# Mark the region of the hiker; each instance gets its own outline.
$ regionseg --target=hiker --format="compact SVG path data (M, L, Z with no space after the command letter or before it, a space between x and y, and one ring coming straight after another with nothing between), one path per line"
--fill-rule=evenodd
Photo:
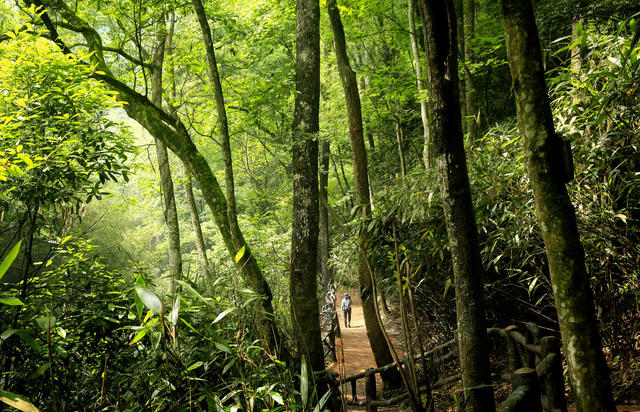
M351 298L348 293L345 293L343 299L341 303L341 311L343 312L344 318L345 327L350 327L351 315Z

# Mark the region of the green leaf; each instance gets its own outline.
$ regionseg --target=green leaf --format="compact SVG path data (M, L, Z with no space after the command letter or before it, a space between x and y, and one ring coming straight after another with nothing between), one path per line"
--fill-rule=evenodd
M309 391L308 375L307 366L305 358L302 358L301 366L300 379L301 377L300 384L300 390L302 401L303 408L306 408L309 398L309 394L308 389Z
M21 241L19 241L11 250L6 257L0 264L0 279L3 279L2 278L6 272L17 256L21 245Z
M18 298L14 297L10 297L8 298L0 298L0 303L11 306L15 306L24 305L24 303Z
M203 362L201 361L199 361L194 363L187 368L187 371L190 371L195 369L198 368L203 365Z
M232 354L232 352L231 348L227 345L223 343L214 342L215 345L217 349L223 352L230 354Z
M1 335L0 333L0 339L2 340L6 340L16 332L16 329L7 329L9 330L5 330Z
M48 362L44 364L43 364L30 375L27 380L29 381L33 381L34 380L43 374L50 368L51 364Z
M44 316L46 317L41 317L36 319L36 323L40 326L40 328L46 331L54 328L56 322L56 318L53 316Z
M148 289L139 285L136 285L135 288L136 293L144 305L149 309L157 313L160 313L162 309L162 305L160 300L156 294Z
M237 253L234 259L237 264L240 260L241 260L244 255L246 249L246 245L245 244Z
M284 401L282 395L278 392L271 392L269 395L274 401L280 405L284 405Z
M207 299L206 299L201 295L187 283L183 281L179 280L177 280L178 283L191 294L207 305L209 305L209 303Z
M232 312L236 310L236 308L232 307L234 308L229 308L220 313L216 318L213 323L216 323L223 319L225 316Z
M137 333L129 344L130 346L134 344L143 338L149 331L149 329L148 328L144 328Z

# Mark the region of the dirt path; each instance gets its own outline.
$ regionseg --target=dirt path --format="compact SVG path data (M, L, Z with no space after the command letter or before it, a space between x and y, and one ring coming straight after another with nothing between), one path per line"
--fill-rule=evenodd
M352 315L350 328L345 327L344 322L344 318L339 306L343 296L340 292L337 301L337 311L340 324L341 338L336 339L336 349L338 360L331 368L339 373L341 377L345 377L357 374L364 371L369 368L375 368L376 364L371 349L366 332L361 301L357 293L350 293L352 300ZM357 399L362 401L365 397L365 382L363 378L357 381ZM346 399L351 400L351 387L347 386L342 389ZM378 391L382 389L382 382L378 374L376 375ZM397 351L398 348L396 339L392 336L392 340Z

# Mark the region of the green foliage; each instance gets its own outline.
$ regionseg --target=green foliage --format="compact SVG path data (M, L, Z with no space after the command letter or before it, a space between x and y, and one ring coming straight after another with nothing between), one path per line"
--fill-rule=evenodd
M9 158L3 168L7 171L0 179L3 191L10 191L10 198L29 206L38 205L50 206L63 203L79 203L102 197L100 187L108 180L114 181L121 176L126 180L128 170L123 164L131 150L123 129L117 124L107 119L108 110L115 107L115 97L97 82L89 79L93 70L70 56L65 56L50 41L21 32L14 40L0 44L0 134L4 137L0 142L0 158Z

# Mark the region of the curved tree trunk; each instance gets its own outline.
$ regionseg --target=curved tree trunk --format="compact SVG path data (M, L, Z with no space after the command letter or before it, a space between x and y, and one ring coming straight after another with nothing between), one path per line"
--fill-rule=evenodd
M110 88L118 93L118 99L123 103L128 116L140 123L151 135L160 140L183 161L199 184L202 194L212 213L231 259L245 246L245 251L235 264L249 288L262 297L257 304L256 317L257 328L265 342L265 347L277 351L280 339L273 318L272 294L260 268L241 234L232 237L227 212L226 199L207 161L197 149L184 125L177 116L170 115L145 97L114 77L113 73L105 62L101 37L95 29L78 16L61 0L48 0L43 2L48 9L57 11L66 21L68 28L83 35L88 45L89 50L93 52L91 60L102 73L95 73L93 77L104 82ZM54 27L47 27L55 41L60 41Z
M491 379L485 317L482 275L482 264L465 157L461 123L458 84L458 66L456 46L456 23L452 0L439 1L421 0L422 14L425 30L425 49L430 82L429 89L430 124L439 178L441 194L454 272L460 360L467 411L495 411Z
M369 187L367 158L363 132L361 106L356 75L350 65L346 49L345 35L338 8L335 0L327 0L327 6L333 34L338 67L344 90L347 110L354 175L355 199L356 205L362 208L363 224L367 222L371 213L371 205ZM363 313L368 337L377 366L380 367L393 362L393 358L388 347L379 323L374 301L377 297L372 293L371 276L368 270L363 248L359 248L359 281L361 289ZM401 379L396 369L391 369L381 375L386 385L397 385ZM366 244L366 239L361 239L361 244Z
M465 102L465 119L466 127L465 129L468 134L467 141L471 147L477 138L478 132L478 125L476 119L476 113L475 94L473 86L473 80L469 66L472 61L471 39L473 38L475 29L475 0L464 0L463 8L464 40L464 54L463 58L464 64L463 70L464 74Z
M586 271L584 253L579 236L574 209L565 186L570 179L567 169L569 158L563 152L564 143L554 130L553 119L546 87L538 33L530 0L503 0L502 7L508 57L512 76L519 130L523 138L528 173L533 190L537 216L544 240L562 340L576 403L577 411L615 411L607 365L603 354L593 302L593 297Z
M292 142L293 194L293 212L290 275L290 297L292 322L297 354L297 358L304 358L314 371L324 370L324 352L321 340L319 312L319 305L317 297L317 255L319 223L318 162L319 103L320 93L320 43L319 24L320 20L319 5L316 0L298 0L296 8L296 92Z
M182 263L180 241L179 223L178 218L168 154L166 147L159 139L155 138L155 144L162 189L165 221L167 226L170 294L173 298L176 291L176 281L182 276ZM161 16L158 25L155 45L151 65L152 70L151 81L151 100L158 108L162 106L163 81L162 75L166 40L167 34L165 18Z

